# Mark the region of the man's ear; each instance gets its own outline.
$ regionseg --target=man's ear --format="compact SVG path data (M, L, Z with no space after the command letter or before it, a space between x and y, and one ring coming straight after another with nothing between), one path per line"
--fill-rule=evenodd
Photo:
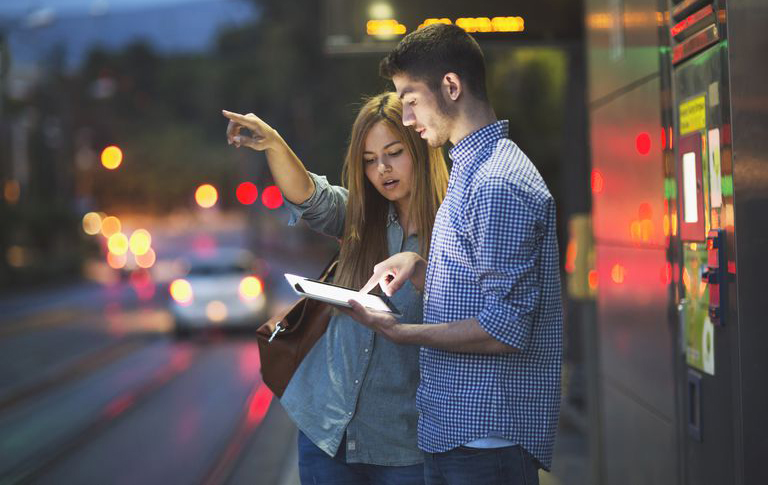
M463 86L461 80L458 75L452 72L448 72L443 76L442 83L442 88L447 98L453 101L457 101L463 92Z

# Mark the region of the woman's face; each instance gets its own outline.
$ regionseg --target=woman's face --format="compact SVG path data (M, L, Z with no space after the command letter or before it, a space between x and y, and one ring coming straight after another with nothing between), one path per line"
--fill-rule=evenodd
M371 128L366 137L363 155L363 162L366 176L379 193L391 202L406 202L410 196L411 190L413 161L405 145L400 139L383 121L379 121Z

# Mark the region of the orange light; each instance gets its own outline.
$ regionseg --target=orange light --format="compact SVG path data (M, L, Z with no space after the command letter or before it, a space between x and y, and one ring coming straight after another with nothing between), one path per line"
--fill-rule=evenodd
M117 217L113 216L108 216L102 220L101 225L101 232L104 237L108 238L117 233L121 231L121 222Z
M181 279L177 279L172 282L169 290L172 297L176 302L182 305L188 305L192 303L193 299L193 291L191 285L187 280Z
M599 278L598 272L595 270L590 270L588 274L588 280L589 288L593 291L597 289Z
M123 158L123 154L120 148L113 145L114 146L109 146L104 149L101 154L101 162L104 167L110 170L113 170L117 168L121 165Z
M612 268L611 273L611 277L613 281L617 284L622 284L625 280L625 268L621 265L617 263Z
M640 242L642 235L642 231L641 222L638 220L633 220L630 225L630 237L633 242Z
M110 252L116 255L125 255L129 248L129 242L127 237L123 233L119 232L109 237L107 244L107 246Z
M665 214L663 217L662 222L663 232L665 237L669 236L670 234L670 219L669 215Z
M663 284L668 285L672 280L672 264L668 262L662 267L660 275L660 279Z
M239 287L239 293L241 298L245 300L255 299L262 294L263 288L263 284L257 277L253 276L247 276L241 280Z
M643 242L649 242L653 237L654 230L653 225L650 219L645 219L640 221L641 229L641 238Z
M209 184L204 184L199 186L196 190L195 195L195 199L198 205L204 208L209 208L216 204L218 197L218 193L215 187Z
M134 256L137 266L147 269L152 267L156 261L156 256L155 252L151 247L147 251L141 254L134 254Z
M402 35L406 33L406 28L404 25L393 19L386 19L382 20L369 20L366 24L366 30L368 35L377 36L381 36Z
M17 203L20 197L21 188L20 183L16 180L7 180L4 185L4 197L7 202L12 205Z
M223 322L227 318L228 314L228 310L226 306L223 302L216 300L209 302L206 306L206 315L210 321L218 323Z
M570 240L567 246L566 252L565 271L571 274L575 269L575 261L578 249L576 240Z
M141 255L146 253L150 249L151 245L151 235L147 230L143 229L136 229L132 234L129 241L129 245L131 252L135 255Z
M447 24L452 24L452 21L448 18L427 18L423 23L418 26L418 30L426 26L438 23Z
M126 266L127 261L127 257L125 253L121 254L116 254L110 251L107 255L107 263L111 268L116 269L120 269Z

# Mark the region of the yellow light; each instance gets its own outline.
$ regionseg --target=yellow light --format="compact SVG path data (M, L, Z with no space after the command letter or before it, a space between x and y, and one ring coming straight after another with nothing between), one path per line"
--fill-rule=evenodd
M6 201L11 205L13 205L17 203L20 197L20 185L18 181L14 180L7 180L4 185L4 196Z
M193 299L193 291L189 282L183 279L177 279L172 282L169 290L172 297L176 302L182 305L187 305L191 303Z
M630 225L630 234L632 242L638 242L641 238L641 225L639 220L633 220Z
M113 216L108 216L102 220L101 225L101 232L104 237L108 238L117 233L121 231L121 222L117 217Z
M618 284L622 284L625 279L625 268L619 264L615 264L612 268L611 273L611 277L614 282Z
M216 322L222 322L227 318L228 312L226 305L223 302L216 300L209 302L206 306L206 315L211 321Z
M20 268L24 266L28 263L28 251L24 248L20 246L12 246L7 249L6 258L9 265L16 268Z
M452 24L451 20L447 18L427 18L423 23L418 26L418 29L423 28L423 27L437 23L448 24Z
M108 169L113 170L117 168L121 165L123 158L123 154L120 148L116 146L108 146L102 151L101 158L101 162L104 167Z
M123 255L127 253L129 246L129 242L127 236L120 232L118 232L109 237L107 244L107 246L110 252L116 255Z
M132 253L138 256L146 253L150 249L151 245L151 235L147 230L143 229L137 229L131 234L129 242L129 246Z
M120 269L126 266L127 261L127 257L125 253L119 255L112 252L107 253L107 262L110 267L114 269Z
M491 21L493 32L522 32L525 30L524 19L518 16L513 17L494 17Z
M492 32L492 25L491 20L487 17L478 17L476 18L458 18L456 21L456 25L468 32Z
M156 255L155 251L150 247L147 251L141 254L135 254L134 256L137 266L147 269L152 267L156 261Z
M649 242L653 238L654 230L652 221L649 219L644 219L640 222L641 226L641 238L643 242Z
M670 234L670 224L671 226L669 214L668 216L666 213L663 217L662 224L663 228L663 232L665 236L669 236Z
M196 189L195 195L195 199L198 205L204 208L209 208L216 204L218 198L218 194L216 188L209 184L203 184Z
M95 235L100 233L102 228L102 218L98 213L90 212L85 214L82 221L82 224L84 232L89 235Z
M262 294L263 288L262 282L257 278L253 276L244 277L239 286L239 293L241 298L247 300L256 298Z
M381 20L369 20L366 24L366 30L368 35L377 36L382 36L401 35L405 34L407 29L404 25L393 19L385 19Z

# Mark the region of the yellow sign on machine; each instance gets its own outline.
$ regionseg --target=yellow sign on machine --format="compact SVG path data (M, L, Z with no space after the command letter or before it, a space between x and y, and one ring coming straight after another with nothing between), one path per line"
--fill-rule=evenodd
M679 108L680 124L680 135L685 135L697 131L704 130L706 126L706 95L700 95L680 104Z

